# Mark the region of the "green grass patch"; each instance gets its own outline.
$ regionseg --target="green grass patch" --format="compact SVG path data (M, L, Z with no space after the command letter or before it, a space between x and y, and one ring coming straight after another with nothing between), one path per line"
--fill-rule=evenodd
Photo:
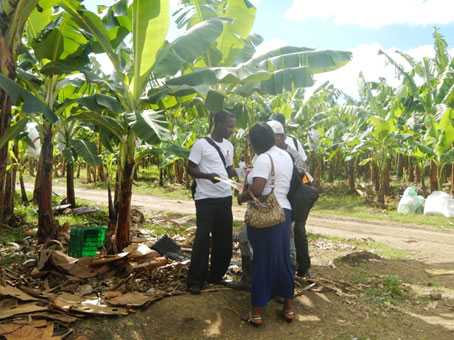
M316 203L311 213L312 216L327 216L334 217L336 216L369 221L376 221L380 222L385 221L393 222L403 224L409 224L425 226L431 226L437 229L445 229L454 228L454 218L448 218L441 216L430 216L419 214L402 215L397 212L398 199L389 201L387 209L381 209L373 206L361 197L350 193L342 186L337 188L331 188L321 194L319 199Z
M381 304L390 304L395 305L403 302L408 296L408 291L403 287L401 279L396 275L386 275L381 281L375 282L373 287L367 288L365 294L367 299L373 302Z

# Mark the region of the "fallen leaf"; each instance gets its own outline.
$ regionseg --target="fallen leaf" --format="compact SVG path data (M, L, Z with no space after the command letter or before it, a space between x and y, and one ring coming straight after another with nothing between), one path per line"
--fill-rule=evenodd
M58 336L53 336L54 329L53 324L49 324L44 328L36 328L30 325L25 325L13 332L8 334L5 336L6 340L34 340L38 339L43 340L59 340L62 338Z
M22 327L24 326L14 323L8 323L6 324L0 324L0 336L4 336L5 335L13 332Z
M150 296L139 292L131 292L124 294L107 300L108 303L113 306L139 307L151 302L161 299L163 295Z
M0 309L0 320L6 319L16 315L27 314L49 310L47 306L43 306L36 303L26 303L21 305L13 306L8 308L4 308Z
M45 312L41 313L35 313L30 316L35 319L44 319L49 320L58 321L65 324L70 324L75 322L79 319L78 318L65 314L57 312Z
M37 301L38 299L28 294L17 288L8 285L6 286L0 285L0 295L3 296L10 296L22 301Z

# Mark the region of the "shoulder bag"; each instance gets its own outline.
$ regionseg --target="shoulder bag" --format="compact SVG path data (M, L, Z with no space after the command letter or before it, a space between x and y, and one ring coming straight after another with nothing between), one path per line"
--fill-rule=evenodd
M271 187L272 191L267 195L263 195L260 197L256 197L250 190L249 193L251 199L248 203L247 209L245 215L245 221L247 225L256 228L268 228L283 223L285 220L285 215L284 211L280 206L274 193L275 177L275 169L273 160L271 156L267 154L271 162Z

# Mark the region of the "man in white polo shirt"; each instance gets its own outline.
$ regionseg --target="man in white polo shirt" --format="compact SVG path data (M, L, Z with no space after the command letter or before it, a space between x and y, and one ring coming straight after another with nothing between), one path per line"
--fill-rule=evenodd
M192 250L191 261L187 281L188 288L192 294L199 294L205 283L217 283L221 282L228 268L232 255L232 228L233 224L232 207L232 191L230 185L218 179L228 179L236 175L233 169L234 147L227 139L234 131L236 121L234 115L226 111L221 111L214 114L214 126L211 136L197 140L190 151L188 168L189 172L195 179L195 187L193 191L195 201L197 230ZM209 267L210 233L212 238L211 251L211 262Z
M308 158L306 154L300 141L296 138L287 134L286 135L285 143L291 148L297 151L300 155L303 161L306 162ZM277 113L275 114L274 114L272 119L281 123L285 130L287 129L286 120L285 116L281 113Z

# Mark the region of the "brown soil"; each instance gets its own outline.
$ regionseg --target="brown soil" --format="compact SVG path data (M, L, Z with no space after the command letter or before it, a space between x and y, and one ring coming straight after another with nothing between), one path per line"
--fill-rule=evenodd
M322 289L307 292L296 299L297 320L291 324L284 323L278 313L282 306L274 302L270 303L266 310L264 327L256 329L239 320L240 316L248 311L249 294L221 287L218 291L204 293L199 296L183 295L162 300L143 310L123 318L94 318L77 323L71 339L86 336L80 339L197 339L208 338L231 339L434 339L454 339L454 275L431 276L425 271L432 269L454 269L454 232L429 230L414 226L367 222L345 219L332 219L324 217L312 217L309 222L309 232L345 238L370 239L410 252L412 259L400 260L386 260L366 253L347 255L358 250L354 244L325 240L311 240L311 252L314 264L313 271L321 281L338 283L341 290L329 289L321 283ZM176 212L180 214L194 214L193 202L172 200L143 195L134 195L132 204L150 211ZM77 196L101 204L107 200L105 192L98 190L77 190ZM391 276L399 279L398 291L403 292L401 297L391 296L385 282ZM236 207L235 212L236 218L241 218L243 211ZM64 192L64 188L56 187L53 191Z

